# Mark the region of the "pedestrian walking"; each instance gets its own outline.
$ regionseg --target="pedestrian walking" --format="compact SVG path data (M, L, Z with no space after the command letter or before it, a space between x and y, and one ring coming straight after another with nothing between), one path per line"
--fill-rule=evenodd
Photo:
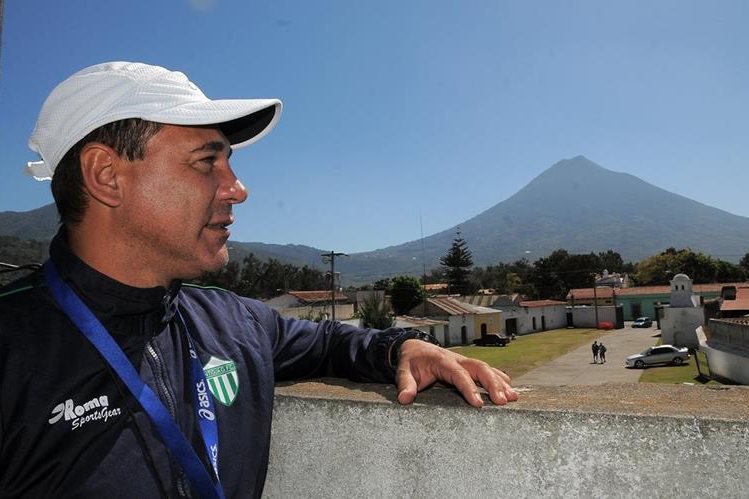
M599 353L599 346L597 341L593 341L595 342L592 344L593 362L594 363L598 363Z
M607 349L603 343L599 343L599 358L601 363L605 363L606 361L606 356L605 356Z

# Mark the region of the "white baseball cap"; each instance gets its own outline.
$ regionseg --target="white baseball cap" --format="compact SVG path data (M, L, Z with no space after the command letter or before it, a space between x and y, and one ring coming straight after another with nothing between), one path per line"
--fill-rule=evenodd
M218 125L234 148L244 147L260 139L272 129L280 118L282 103L277 99L243 99L211 100L181 72L171 71L159 66L138 63L117 61L94 65L77 72L55 87L44 103L28 143L29 147L40 155L42 160L27 163L26 172L38 180L50 180L58 164L70 148L98 127L121 119L137 118L160 123L178 125Z

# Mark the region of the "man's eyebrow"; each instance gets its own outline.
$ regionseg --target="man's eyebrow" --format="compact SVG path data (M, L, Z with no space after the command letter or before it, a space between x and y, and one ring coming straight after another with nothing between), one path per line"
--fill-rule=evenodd
M233 151L225 142L219 141L210 141L190 151L192 153L196 153L209 151L214 152L220 152L228 149L227 158L232 156Z

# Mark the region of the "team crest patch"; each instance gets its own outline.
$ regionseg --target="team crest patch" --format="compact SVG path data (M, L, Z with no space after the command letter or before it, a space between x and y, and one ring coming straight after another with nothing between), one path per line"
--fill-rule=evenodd
M216 400L225 405L230 406L236 398L238 391L238 376L234 362L229 360L224 360L212 357L203 368L210 390Z

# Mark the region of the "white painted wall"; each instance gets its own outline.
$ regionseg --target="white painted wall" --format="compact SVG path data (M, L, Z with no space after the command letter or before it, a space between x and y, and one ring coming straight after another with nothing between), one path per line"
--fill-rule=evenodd
M701 345L700 350L705 352L708 359L709 369L711 374L726 378L743 385L749 385L749 358L745 356L734 353L724 350L720 350L707 345Z
M544 330L542 327L543 322L542 319L545 321L545 330L561 328L566 327L566 305L554 305L552 306L537 307L531 308L526 308L527 312L526 323L529 332L532 330L533 322L534 317L536 320L536 327L535 331L540 331Z
M300 318L305 317L311 312L313 319L320 315L324 318L329 318L331 313L331 307L329 306L285 307L272 306L278 313L285 317ZM336 304L336 320L350 319L354 314L354 304Z
M596 328L596 307L592 306L577 306L571 308L573 315L573 325L576 327L581 327ZM616 308L613 306L599 306L597 308L598 322L610 322L616 325Z
M698 348L706 354L711 375L721 376L743 385L749 385L749 326L744 324L737 324L720 320L712 320L709 322L710 340L706 339L703 327L697 328L696 333L700 344Z
M663 317L660 322L661 328L662 342L665 344L670 344L681 347L697 348L699 344L695 330L704 322L704 313L702 307L694 308L675 308L667 307L663 309Z
M554 305L552 306L528 308L528 307L501 309L501 334L508 335L507 328L507 319L517 319L518 329L517 334L519 335L542 331L542 317L545 317L545 330L562 328L566 327L566 305ZM533 318L536 317L536 328L533 327Z
M467 344L470 344L476 336L473 325L473 317L470 315L457 315L449 317L449 345L459 345L464 344L461 335L461 329L464 325L466 328L466 332Z

